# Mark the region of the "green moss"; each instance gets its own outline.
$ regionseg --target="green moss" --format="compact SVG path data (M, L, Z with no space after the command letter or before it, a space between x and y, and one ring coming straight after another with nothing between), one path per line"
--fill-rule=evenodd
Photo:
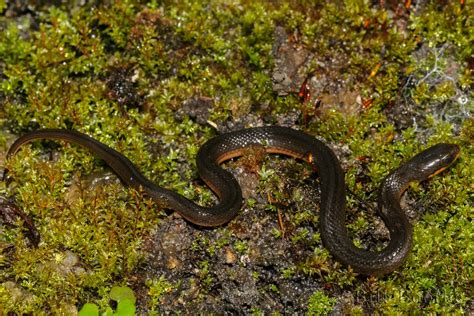
M210 272L210 265L209 261L205 260L198 262L199 272L199 277L205 290L208 290L214 282L214 278Z
M168 293L173 290L173 285L166 280L164 276L162 276L158 279L152 280L148 280L147 285L149 288L148 294L149 296L149 302L147 306L150 313L156 313L157 311L156 309L159 305L164 294Z
M247 242L239 240L237 240L234 244L234 248L237 252L242 254L246 252L248 250L248 246Z
M321 291L316 291L310 298L308 306L308 311L306 315L316 316L317 315L326 315L331 312L336 301L333 299L328 297Z

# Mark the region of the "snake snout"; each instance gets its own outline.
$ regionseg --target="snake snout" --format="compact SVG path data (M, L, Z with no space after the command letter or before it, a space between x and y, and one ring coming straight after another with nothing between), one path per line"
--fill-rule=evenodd
M445 169L455 161L459 157L460 153L460 147L455 144L440 143L433 146L425 150L413 158L412 161L417 167L418 171L419 172L427 177L431 177L439 173Z

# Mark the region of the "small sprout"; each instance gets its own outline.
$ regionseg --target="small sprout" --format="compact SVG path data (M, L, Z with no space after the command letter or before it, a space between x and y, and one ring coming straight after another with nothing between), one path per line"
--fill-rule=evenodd
M296 271L295 272L295 267L289 267L287 268L286 268L281 271L282 275L285 279L289 279L293 277L294 276Z
M96 304L90 303L85 303L79 312L78 315L81 316L98 316L99 314L99 308Z
M131 316L135 315L136 307L135 308L136 299L133 290L128 287L124 286L125 287L114 286L111 290L109 295L110 299L117 301L117 308L115 312L113 311L111 307L107 307L103 314L103 315L108 316ZM79 312L79 316L94 316L99 315L99 309L97 305L92 303L86 303Z
M277 293L280 293L277 285L273 284L271 284L270 283L269 288L272 292L279 294Z
M149 289L148 292L148 296L150 297L150 301L148 305L151 311L154 311L156 307L160 304L160 301L164 294L171 292L173 290L173 286L169 281L168 282L164 276L160 276L160 278L158 279L148 280L146 283Z
M304 228L299 230L298 230L296 234L294 234L291 238L292 243L295 244L303 240L307 237L309 233L308 229Z
M311 296L309 300L307 316L311 316L326 315L330 314L333 310L333 307L336 302L336 299L327 297L322 291L316 291Z
M249 208L253 208L256 204L257 202L256 200L252 198L248 198L246 201L247 205Z
M254 280L258 280L260 276L260 275L257 271L253 271L252 274L252 276Z
M275 174L275 170L271 169L266 169L265 166L262 166L261 170L258 173L262 182L264 183L270 180Z
M273 227L271 232L275 239L277 239L283 237L283 233L281 229L274 228Z
M110 296L110 298L120 303L122 301L128 300L132 302L133 304L137 301L136 300L133 290L130 288L125 286L121 287L115 286L111 289Z
M234 244L234 249L238 252L242 254L246 252L248 248L248 246L247 242L239 240L236 240Z

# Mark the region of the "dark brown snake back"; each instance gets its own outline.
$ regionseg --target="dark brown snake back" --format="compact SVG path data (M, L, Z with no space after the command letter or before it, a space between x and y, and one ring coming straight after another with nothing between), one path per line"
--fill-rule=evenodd
M211 207L203 207L170 190L157 186L142 175L131 161L118 152L90 137L75 131L54 129L31 132L19 138L11 147L7 156L14 155L21 145L36 139L52 139L65 140L86 147L108 164L125 184L137 189L142 189L162 207L169 208L179 213L190 222L203 226L218 226L230 221L236 216L242 205L242 193L238 183L231 173L220 168L219 164L228 159L243 155L243 149L252 145L262 145L267 152L283 154L308 161L316 167L321 184L320 230L323 244L337 260L351 267L357 272L370 275L379 275L391 272L403 263L410 251L412 239L412 228L400 206L399 199L411 181L422 181L446 167L456 159L459 153L459 147L451 144L438 144L422 152L388 175L379 189L379 212L390 233L390 243L380 252L357 248L349 238L345 223L346 215L344 174L337 158L331 149L324 143L306 133L285 127L272 126L246 129L221 135L210 140L201 147L197 156L197 167L202 178L219 197L219 203Z

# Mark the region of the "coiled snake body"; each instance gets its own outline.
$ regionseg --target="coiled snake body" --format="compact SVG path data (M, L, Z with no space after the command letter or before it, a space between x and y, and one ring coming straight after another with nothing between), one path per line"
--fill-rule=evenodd
M7 157L16 153L21 145L36 139L52 139L69 141L87 148L107 163L125 184L137 189L141 189L161 206L176 211L189 221L200 226L216 226L224 224L236 216L242 205L242 195L240 186L231 173L218 166L224 161L242 155L244 148L254 145L262 145L266 152L286 155L312 163L317 169L321 185L320 230L323 244L337 260L351 267L357 272L369 275L381 275L391 272L402 264L410 251L412 239L412 228L399 203L402 194L411 182L424 180L449 166L459 155L459 146L450 144L438 144L423 151L389 174L384 180L379 190L379 213L390 233L390 241L385 249L378 252L357 248L350 239L345 224L346 214L344 173L335 154L327 145L306 133L289 128L276 126L245 129L220 135L206 142L199 150L197 157L197 165L200 175L205 182L218 196L219 202L210 208L198 205L175 192L156 185L143 176L131 161L117 151L86 135L72 130L51 129L35 131L22 136L10 147Z

